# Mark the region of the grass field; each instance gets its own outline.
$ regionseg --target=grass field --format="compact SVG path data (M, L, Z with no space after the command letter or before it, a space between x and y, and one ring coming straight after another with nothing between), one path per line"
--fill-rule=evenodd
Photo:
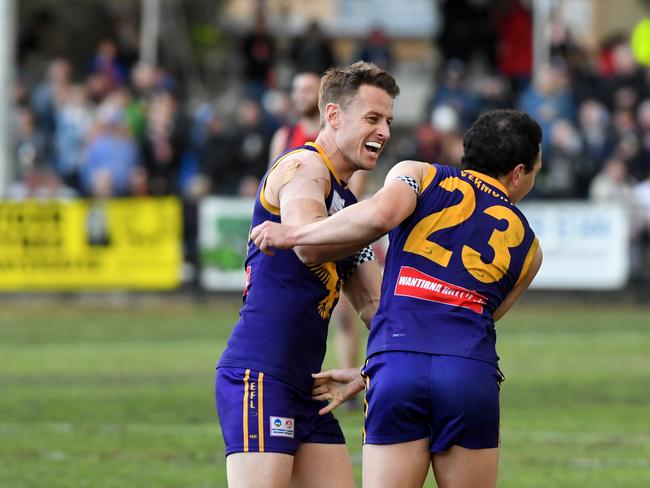
M170 303L114 309L71 304L34 306L4 304L0 320L0 488L126 487L225 487L223 446L214 407L213 392L214 367L237 312L237 301L213 298L208 305ZM502 388L502 446L499 487L650 487L650 310L614 305L589 306L554 304L544 306L521 305L499 324L499 352L507 379ZM361 413L339 413L359 477Z

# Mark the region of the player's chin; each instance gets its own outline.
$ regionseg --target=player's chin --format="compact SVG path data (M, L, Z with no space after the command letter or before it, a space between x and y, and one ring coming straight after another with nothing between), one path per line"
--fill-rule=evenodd
M374 169L377 163L380 153L381 152L372 152L364 149L361 156L360 161L362 167L359 169L369 170Z

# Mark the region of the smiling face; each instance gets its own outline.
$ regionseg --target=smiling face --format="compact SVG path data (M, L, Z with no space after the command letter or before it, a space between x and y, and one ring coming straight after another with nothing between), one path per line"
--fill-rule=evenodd
M369 85L362 85L354 96L343 106L331 104L330 110L334 111L330 124L336 129L335 141L337 148L352 170L362 169L369 170L374 168L378 158L390 138L390 126L393 115L393 99L387 92L380 88Z

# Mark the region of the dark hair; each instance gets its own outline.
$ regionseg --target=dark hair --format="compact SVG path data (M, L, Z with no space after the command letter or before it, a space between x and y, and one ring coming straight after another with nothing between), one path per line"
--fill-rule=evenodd
M347 67L341 68L331 68L322 76L319 94L319 108L321 115L325 114L325 108L328 103L335 103L341 105L344 109L354 96L362 85L370 85L383 89L393 98L399 95L400 90L394 78L389 74L374 64L366 62L360 61Z
M524 165L526 173L530 172L536 163L542 138L542 131L538 123L525 113L517 110L495 110L483 114L478 118L465 134L463 142L464 152L461 162L462 168L475 170L496 178L507 174L520 163Z

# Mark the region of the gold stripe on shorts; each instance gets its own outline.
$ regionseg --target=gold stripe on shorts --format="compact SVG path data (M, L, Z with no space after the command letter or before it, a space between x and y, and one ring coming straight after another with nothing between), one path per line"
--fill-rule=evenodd
M361 374L363 378L365 383L364 404L364 424L362 430L362 443L365 444L366 440L365 419L367 419L368 409L367 395L370 387L370 377L365 373L365 369L368 364L368 360L366 359L365 365L362 373Z
M248 408L249 386L250 368L245 371L244 384L243 411L243 442L244 452L249 452L249 437L248 414Z
M258 430L259 448L259 452L264 452L264 413L263 408L264 404L263 391L263 385L264 373L260 372L258 376Z

